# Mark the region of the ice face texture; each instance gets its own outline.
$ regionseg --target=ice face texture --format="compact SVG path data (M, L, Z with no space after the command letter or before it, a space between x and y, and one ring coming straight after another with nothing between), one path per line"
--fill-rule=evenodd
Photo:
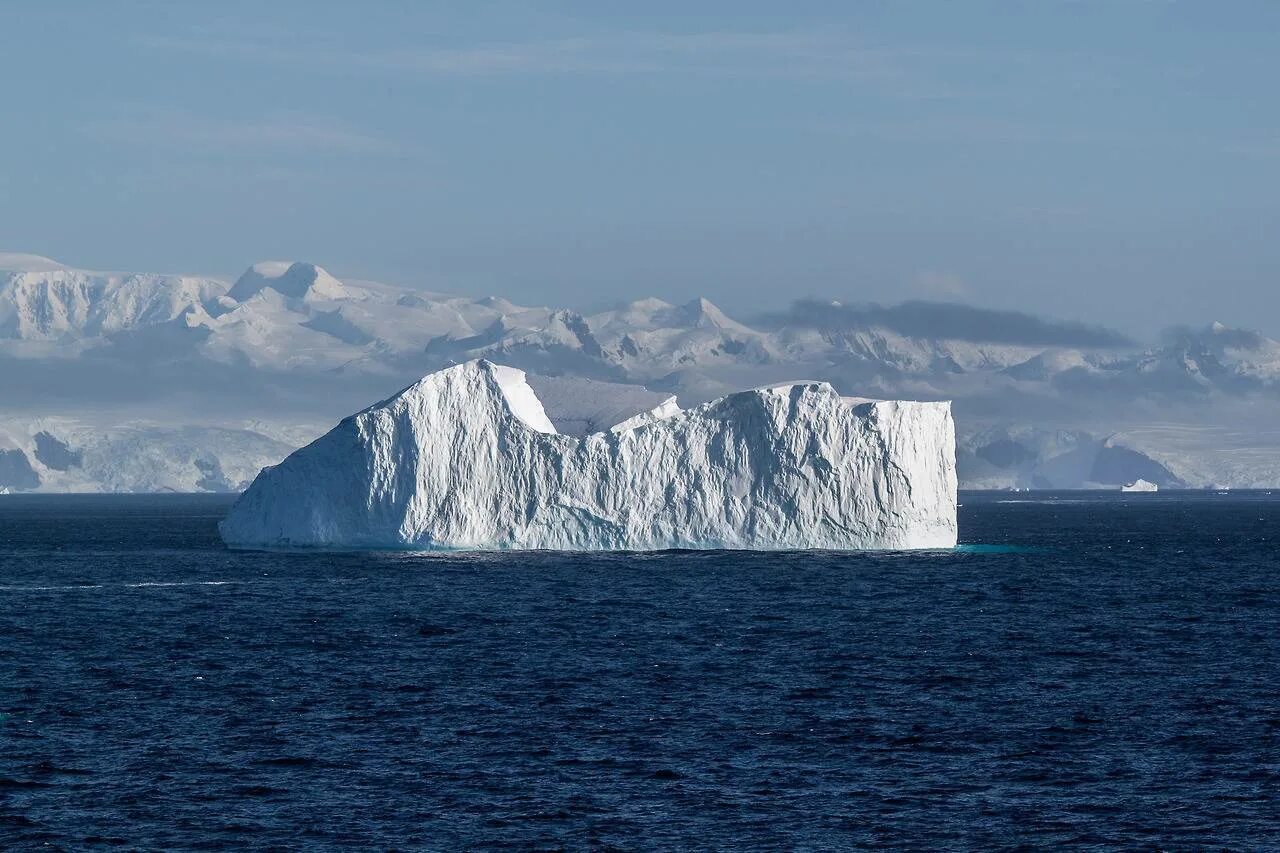
M957 537L954 427L948 403L851 400L840 396L826 383L798 383L740 392L683 412L669 400L649 417L631 418L614 429L583 436L560 435L521 371L479 360L435 372L395 396L345 419L327 434L260 474L219 527L226 542L234 547L312 547L438 549L654 550L676 548L788 549L893 549L953 547Z

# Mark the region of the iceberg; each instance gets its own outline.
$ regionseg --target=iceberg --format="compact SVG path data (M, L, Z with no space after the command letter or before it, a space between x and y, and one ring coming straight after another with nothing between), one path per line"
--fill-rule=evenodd
M1121 486L1121 492L1154 492L1158 491L1158 484L1140 478L1135 481Z
M522 371L478 359L442 370L352 416L278 465L263 469L218 527L231 547L299 547L426 550L899 549L951 548L957 541L954 423L947 402L873 401L842 397L826 382L787 383L735 393L684 411L672 400L586 436L561 434Z

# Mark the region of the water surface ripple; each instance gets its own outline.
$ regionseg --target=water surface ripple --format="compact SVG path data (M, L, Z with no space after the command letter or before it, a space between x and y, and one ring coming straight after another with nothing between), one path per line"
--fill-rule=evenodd
M227 552L215 536L225 497L0 497L0 848L95 848L704 849L990 848L1011 846L1272 848L1280 846L1280 557L1280 499L1255 494L1018 497L963 494L962 539L974 547L933 554L736 553L435 555Z

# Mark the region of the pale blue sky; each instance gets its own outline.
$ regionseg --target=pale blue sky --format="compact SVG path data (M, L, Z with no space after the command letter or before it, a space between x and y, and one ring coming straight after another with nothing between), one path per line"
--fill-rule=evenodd
M1088 320L1144 335L1173 322L1226 321L1280 333L1280 3L1083 2L627 3L1 2L0 250L36 252L86 267L231 273L263 258L311 259L337 274L581 306L652 294L676 300L703 293L740 315L773 308L804 295L852 300L949 299Z

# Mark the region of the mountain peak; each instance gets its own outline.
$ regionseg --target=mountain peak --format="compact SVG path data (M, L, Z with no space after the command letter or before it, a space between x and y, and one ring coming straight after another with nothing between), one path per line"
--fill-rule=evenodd
M722 330L739 330L743 329L742 325L728 317L721 309L705 297L698 297L680 307L681 319L689 326L700 328L714 328Z
M657 297L645 297L625 304L622 310L643 311L654 311L669 310L674 307L668 302Z
M265 261L253 265L237 280L228 293L231 298L242 302L265 289L269 288L287 297L303 299L341 299L348 295L342 283L318 265L303 262Z

